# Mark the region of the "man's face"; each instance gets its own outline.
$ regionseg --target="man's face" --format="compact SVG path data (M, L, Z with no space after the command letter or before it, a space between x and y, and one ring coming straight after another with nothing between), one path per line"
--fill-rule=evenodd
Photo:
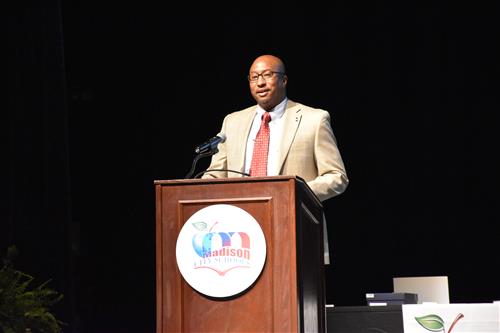
M283 100L286 95L286 89L287 77L280 69L279 65L271 59L264 58L255 61L252 65L249 72L249 84L251 93L256 101L263 109L268 110L272 109Z

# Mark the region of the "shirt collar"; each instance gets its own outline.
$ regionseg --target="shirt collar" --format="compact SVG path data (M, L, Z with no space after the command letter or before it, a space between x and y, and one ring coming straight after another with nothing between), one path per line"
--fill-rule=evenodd
M272 109L269 111L271 116L271 121L276 120L282 117L286 110L287 98L285 97L282 102L281 102ZM257 104L256 111L257 115L260 117L262 116L264 112L267 112L265 110L258 105Z

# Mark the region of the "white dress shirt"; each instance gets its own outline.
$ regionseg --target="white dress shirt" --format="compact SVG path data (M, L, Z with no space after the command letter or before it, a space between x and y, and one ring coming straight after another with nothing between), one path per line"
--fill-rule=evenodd
M273 176L278 175L279 171L277 167L279 156L279 151L281 139L283 132L283 115L285 111L287 102L287 97L282 102L269 111L271 118L269 123L270 133L269 151L268 155L267 176ZM256 136L260 128L262 116L266 111L257 105L256 110L256 114L254 118L247 142L245 161L245 173L250 173L250 169L254 146Z

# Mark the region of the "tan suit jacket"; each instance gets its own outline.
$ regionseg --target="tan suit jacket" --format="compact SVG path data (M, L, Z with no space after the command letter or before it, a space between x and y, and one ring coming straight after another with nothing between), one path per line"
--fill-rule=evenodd
M315 194L322 201L342 193L348 185L348 179L330 122L330 114L324 110L312 108L305 105L288 100L284 117L283 137L281 141L278 168L275 174L298 176L304 179ZM246 143L256 111L256 105L243 110L231 113L226 116L223 122L221 133L225 133L226 141L218 146L219 152L213 156L208 170L232 170L240 172L244 172L245 155ZM204 174L202 178L210 178L243 177L239 173L220 171L209 171Z

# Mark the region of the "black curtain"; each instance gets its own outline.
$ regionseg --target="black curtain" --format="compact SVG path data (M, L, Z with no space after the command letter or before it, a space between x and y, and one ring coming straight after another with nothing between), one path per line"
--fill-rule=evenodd
M8 34L6 51L8 56L7 74L8 98L7 121L3 123L3 133L7 133L7 153L2 161L6 169L2 174L2 193L6 199L1 201L6 205L1 210L2 217L1 250L4 256L8 246L15 245L20 252L14 263L14 267L35 277L32 288L52 278L47 286L64 294L65 299L54 307L55 315L64 321L73 323L75 315L75 298L74 289L76 281L74 260L78 250L78 226L72 221L68 134L68 114L66 94L64 51L61 14L59 1L54 0L27 6L14 6L9 13L7 22Z
M1 250L14 243L19 249L18 267L42 280L53 278L52 285L67 296L56 310L69 325L68 332L153 332L155 323L154 179L181 179L191 167L194 146L218 133L224 114L252 105L245 76L252 59L263 52L283 57L289 74L289 98L329 111L351 183L344 194L325 203L333 262L326 270L327 302L337 305L363 305L366 292L392 292L392 276L448 275L452 302L488 302L499 298L497 246L500 240L499 221L498 99L500 68L498 10L497 5L460 8L439 3L425 4L371 2L363 6L339 1L326 8L289 4L286 15L251 13L239 8L222 7L216 16L198 10L176 11L134 3L114 5L91 1L70 3L51 0L28 7L19 5L8 14L8 108L0 125L7 145L0 178ZM206 159L198 164L198 172L209 164Z

